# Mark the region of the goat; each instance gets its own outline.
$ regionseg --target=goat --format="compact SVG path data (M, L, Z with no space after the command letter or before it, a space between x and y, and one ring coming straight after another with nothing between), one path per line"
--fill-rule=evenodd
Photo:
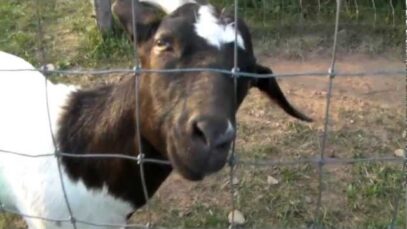
M238 77L235 100L234 79L229 75L216 72L187 72L167 73L145 72L140 74L140 106L136 107L135 76L130 76L115 84L87 89L51 83L28 62L11 54L0 52L0 149L26 153L33 156L46 153L63 152L79 155L105 154L110 153L139 156L138 145L142 144L145 157L151 159L168 160L170 164L144 163L147 190L150 199L173 170L192 181L202 180L206 176L219 170L225 165L230 146L235 136L236 111L251 88L258 88L290 115L304 121L312 120L298 111L286 100L275 78L256 78ZM143 194L139 164L134 161L119 159L56 157L27 158L0 152L0 200L7 209L12 209L30 215L58 219L68 219L69 213L65 202L59 175L60 168L68 199L75 219L102 224L126 224L126 216L144 205L146 201ZM144 13L138 15L136 40L142 68L159 69L178 69L192 67L231 70L234 66L233 60L235 28L232 17L219 13L211 4L201 4L194 1L164 10L167 15L162 15L159 2L154 0L155 7L137 2L136 10ZM254 55L248 26L240 18L237 26L238 66L240 71L264 74L272 73L270 68L258 64ZM132 34L131 0L117 0L111 8L129 34ZM73 228L69 222L54 223L30 218L25 218L30 229ZM87 229L104 228L80 223L80 228ZM139 112L141 126L137 126L134 112ZM141 143L136 138L136 128L141 130ZM30 69L33 71L7 71L7 69ZM51 133L55 136L56 150ZM46 81L48 86L48 97L46 93Z

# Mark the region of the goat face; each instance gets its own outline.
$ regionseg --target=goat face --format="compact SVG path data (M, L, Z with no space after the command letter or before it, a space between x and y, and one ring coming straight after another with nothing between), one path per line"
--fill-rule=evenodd
M141 74L141 108L140 113L142 134L152 145L169 158L174 168L186 178L192 180L200 180L206 175L217 171L223 167L227 159L228 152L235 135L235 117L237 110L247 93L250 87L255 86L265 92L290 114L305 121L309 119L297 111L286 101L274 78L258 80L240 77L235 82L231 75L214 72L203 71L201 72L145 73ZM232 70L234 66L235 26L233 22L233 18L218 12L213 6L194 3L186 3L162 18L157 17L153 20L151 8L143 10L144 5L136 3L137 21L137 40L139 55L143 68L158 69L210 68L215 69ZM249 32L245 23L239 19L237 33L238 61L237 66L239 70L244 72L271 73L270 69L258 65L254 56ZM118 0L113 8L116 15L130 34L132 34L131 23L132 18L129 1Z

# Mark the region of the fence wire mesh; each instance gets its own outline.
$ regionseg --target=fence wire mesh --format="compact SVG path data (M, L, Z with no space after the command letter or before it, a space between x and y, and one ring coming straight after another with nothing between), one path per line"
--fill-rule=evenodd
M236 188L233 181L237 165L248 166L289 166L307 164L318 166L318 187L317 200L313 219L312 228L323 228L322 219L322 199L324 192L324 167L332 164L351 165L358 163L387 162L403 165L400 172L405 177L394 203L394 210L388 225L391 229L397 228L397 218L402 204L403 195L406 202L404 208L407 209L407 160L394 157L378 157L343 159L326 157L326 150L329 136L331 103L334 82L337 77L388 76L402 76L406 75L406 70L402 69L355 72L341 72L336 69L338 40L341 8L348 12L354 10L357 19L361 10L365 10L366 6L360 6L357 0L351 1L336 0L335 15L335 25L333 39L331 61L329 68L326 72L302 72L275 74L257 74L239 71L238 64L238 31L235 29L235 36L233 62L233 70L198 68L174 69L144 69L140 64L137 47L136 38L133 43L134 51L134 68L130 69L123 68L119 69L55 70L46 69L47 57L44 46L45 40L43 36L45 30L41 16L42 8L42 2L36 0L39 49L43 68L35 70L29 69L9 69L0 71L41 71L45 76L46 100L50 133L55 149L54 153L32 155L22 152L17 152L0 149L0 153L9 154L19 157L37 158L48 157L56 157L60 181L67 209L69 213L69 218L53 218L31 215L7 208L0 199L0 212L13 214L18 216L58 223L71 223L74 229L80 229L80 225L89 225L98 227L125 228L149 228L153 226L149 194L147 188L144 167L144 163L150 163L170 165L169 161L146 158L144 154L140 130L142 126L140 119L140 74L147 73L210 72L227 74L234 79L234 103L237 107L237 77L250 77L254 78L314 76L323 77L328 77L327 91L324 109L324 122L322 136L318 136L319 148L319 158L307 158L292 160L248 160L239 158L236 151L236 135L232 145L228 159L229 171L229 177L231 206L230 207L232 213L231 228L235 227L234 221L236 206ZM113 73L134 73L135 95L135 105L136 135L139 153L137 157L125 155L118 152L112 152L108 154L99 154L95 153L81 155L62 152L58 149L50 119L48 99L48 75L53 74L72 77L85 74L89 75L108 76ZM61 157L81 158L82 160L103 159L119 159L135 161L139 165L144 198L146 202L147 224L130 224L122 225L83 221L77 218L71 208L69 198L66 192L61 171L62 169L60 161ZM286 9L298 7L302 19L306 13L306 8L302 0L299 0L297 7L291 4L285 5L284 1L277 2L282 8L281 14ZM234 24L237 29L240 5L238 0L233 0L234 12ZM137 33L135 9L135 0L132 1L133 37L137 37ZM396 10L391 0L389 2L392 25L396 26ZM270 8L266 6L269 2L261 0L263 20L265 21ZM375 0L371 0L371 7L374 17L374 25L376 25L378 11ZM324 2L318 1L318 16L324 9ZM246 8L249 1L245 1L241 8ZM407 224L407 211L404 219ZM261 8L256 5L255 9Z

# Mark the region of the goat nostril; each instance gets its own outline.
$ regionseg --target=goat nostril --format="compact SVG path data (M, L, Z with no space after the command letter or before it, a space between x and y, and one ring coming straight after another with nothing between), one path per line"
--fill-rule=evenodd
M235 135L235 131L231 123L229 121L228 124L227 128L225 132L219 136L217 138L215 142L215 147L219 149L223 149L227 148L234 139Z
M205 133L205 127L203 122L194 122L193 127L193 136L198 139L202 140L204 144L208 144L207 137Z
M192 131L192 137L196 140L214 149L222 150L228 148L233 140L235 136L235 131L233 126L230 121L225 122L224 120L220 119L200 119L200 120L193 122Z

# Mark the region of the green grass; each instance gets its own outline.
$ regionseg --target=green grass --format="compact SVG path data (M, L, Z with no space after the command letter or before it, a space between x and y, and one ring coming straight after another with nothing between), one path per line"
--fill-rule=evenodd
M89 1L57 1L59 2L38 0L44 4L37 6L33 1L15 0L17 1L0 0L0 30L0 50L13 53L20 56L37 65L43 62L42 57L42 49L46 57L45 62L54 64L58 69L66 69L80 66L85 67L102 67L106 68L119 65L126 67L130 66L133 55L133 49L127 37L121 30L117 28L114 33L103 35L98 32ZM37 10L48 13L41 13L42 30L43 32L42 36L39 35L38 17ZM39 42L41 38L43 42Z
M402 185L405 178L400 165L394 165L383 163L368 163L368 164L349 166L349 174L352 174L348 182L340 186L344 189L344 193L347 201L345 206L351 220L355 221L364 228L385 228L392 223L391 222L395 208L395 204L399 194L403 195L404 189ZM404 221L406 210L402 205L398 215L396 225L401 227L407 223ZM400 197L400 204L403 205L404 198Z
M0 213L0 229L25 229L26 227L25 223L17 216L10 214L8 214Z
M35 22L29 14L31 13L30 5L22 1L9 1L1 0L0 5L0 15L2 15L0 19L0 49L8 52L12 52L32 62L35 62L35 47L37 43L36 40L36 31L35 33L36 26Z

